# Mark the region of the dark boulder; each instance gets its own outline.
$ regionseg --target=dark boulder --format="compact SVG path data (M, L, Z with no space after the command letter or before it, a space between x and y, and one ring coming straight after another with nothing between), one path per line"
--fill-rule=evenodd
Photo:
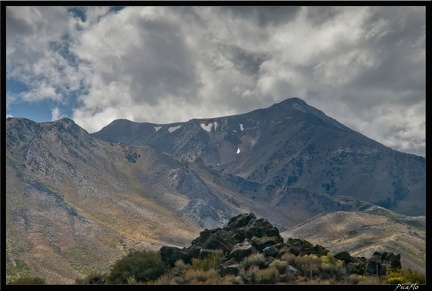
M174 247L164 246L160 248L160 255L162 260L168 263L172 267L174 266L176 261L179 260L183 260L183 262L187 263L191 263L191 258L188 250L184 248L182 249Z
M401 258L400 254L396 255L392 252L388 253L389 252L384 252L381 256L381 261L387 265L394 269L400 269L402 268L400 258Z
M276 257L279 251L279 249L274 245L266 247L262 250L262 251L266 257L272 256L270 257Z
M229 230L234 231L249 224L250 221L255 220L256 220L256 216L252 213L244 213L246 214L241 214L230 219L230 220L227 225L226 229Z
M232 243L229 242L221 233L217 232L210 235L210 236L205 242L202 246L207 249L218 249L223 251L224 252L229 252L232 248Z
M344 251L339 253L338 253L335 255L334 256L336 259L344 261L346 265L347 265L354 262L354 258L349 254L349 252Z
M254 247L260 252L261 252L266 248L268 247L277 245L281 241L277 238L279 237L268 237L264 236L262 237L252 237L251 241Z
M309 242L305 240L290 238L289 237L286 243L286 244L290 252L297 256L302 256L306 255L315 254L319 256L326 255L329 251L322 246L320 245L315 245L315 246Z
M385 265L384 265L372 258L367 263L365 273L366 274L381 276L386 274L386 269Z
M235 245L232 249L228 256L228 258L233 258L240 262L246 257L250 255L258 252L254 246L252 244L250 240L247 239L241 243Z

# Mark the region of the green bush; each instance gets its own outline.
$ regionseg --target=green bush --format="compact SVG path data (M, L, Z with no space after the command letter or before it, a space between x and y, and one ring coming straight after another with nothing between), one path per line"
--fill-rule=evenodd
M180 276L185 275L183 274L187 271L188 265L182 260L178 260L175 262L175 266L172 268L171 269L171 274L174 276Z
M29 276L27 277L22 277L15 279L8 283L9 284L15 284L19 285L24 284L28 284L32 285L39 284L46 284L45 280L43 278L37 277Z
M210 278L219 277L219 275L215 269L206 271L201 269L189 269L186 273L184 278L188 285L189 284L205 284Z
M107 284L128 284L132 278L139 283L146 283L154 281L164 274L168 270L168 266L161 260L160 253L156 251L142 250L130 250L128 254L114 263L106 280Z
M286 261L288 265L294 266L295 264L296 256L294 254L287 252L288 253L284 253L280 258L281 261Z
M190 267L188 268L195 270L202 270L207 271L213 269L217 269L222 260L222 252L215 252L210 254L204 258L196 259L198 258L192 258L192 263Z
M270 263L269 267L273 267L277 269L280 274L285 274L285 273L287 269L288 263L289 262L276 259L277 260L274 260Z
M83 279L77 278L75 281L76 284L83 285L100 285L105 284L106 280L106 274L96 273L98 272L93 272Z
M299 270L302 275L307 278L310 278L312 272L312 276L319 275L320 273L321 261L320 257L319 257L314 254L310 254L312 255L299 256L295 257L294 262L294 267Z
M425 284L425 275L422 273L408 269L400 269L398 270L391 270L387 275L387 283L390 284Z
M261 253L254 253L256 254L252 254L244 258L241 262L241 266L245 269L247 269L252 266L257 266L261 268L263 268L265 265L266 261L264 255Z
M279 282L279 271L274 267L268 267L268 268L256 270L255 279L255 283L258 284L275 284Z

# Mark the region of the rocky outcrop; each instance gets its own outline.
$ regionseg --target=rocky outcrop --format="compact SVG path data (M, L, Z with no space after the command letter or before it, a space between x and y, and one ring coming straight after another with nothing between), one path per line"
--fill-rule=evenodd
M380 276L382 275L386 275L386 271L388 268L397 269L401 269L400 254L396 255L390 251L390 253L386 252L383 253L375 252L370 259L367 260L365 257L352 257L348 252L344 251L339 253L335 255L335 258L344 261L347 268L347 274L357 274L364 275L362 274L376 275Z
M222 276L229 275L237 275L240 271L240 263L248 256L258 253L262 254L266 259L266 265L275 259L280 258L287 253L297 256L303 256L313 254L320 257L328 254L330 251L320 245L314 245L305 240L300 239L288 238L285 243L277 228L265 219L256 217L254 213L245 213L231 218L226 227L221 228L217 228L210 230L206 229L200 233L200 236L193 240L188 248L180 248L164 246L160 249L161 259L173 267L177 260L182 260L186 263L191 263L193 258L204 258L210 254L217 252L221 253L223 257L220 266L220 272ZM388 268L401 268L400 255L385 252L383 253L375 252L373 256L369 259L362 257L353 257L347 252L340 252L333 256L337 259L343 261L346 268L346 274L375 275L385 275ZM296 272L294 268L290 266L292 272Z
M200 233L199 237L192 241L190 247L181 249L174 247L163 246L160 250L162 258L173 267L177 259L181 257L185 263L191 262L192 258L204 258L209 252L209 250L218 250L222 252L226 258L225 262L232 258L239 262L246 256L257 252L261 252L268 247L277 245L283 242L283 238L281 237L277 228L263 218L258 219L252 212L247 214L241 214L232 218L224 228L217 228L210 230L206 229Z

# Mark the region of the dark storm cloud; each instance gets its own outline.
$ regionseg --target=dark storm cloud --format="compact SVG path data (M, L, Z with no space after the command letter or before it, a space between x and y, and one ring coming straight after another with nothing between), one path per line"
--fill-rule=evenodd
M325 6L315 6L313 7L309 7L307 10L307 15L306 13L307 18L311 21L312 25L317 26L319 26L329 21L330 21L341 12L341 7Z
M350 54L357 48L358 54L353 57L354 60L363 57L371 62L371 67L352 78L347 86L354 88L392 88L395 90L422 90L424 86L424 73L425 65L423 56L425 48L424 45L425 25L424 9L409 9L399 7L371 8L371 13L364 21L362 29L362 35L358 42L351 45L342 45L336 48L332 54L328 54L327 57ZM308 12L316 10L315 7L308 10Z
M241 18L248 21L254 22L263 27L270 25L278 25L286 23L293 20L293 19L301 8L302 7L296 6L261 6L257 7L247 6L221 6L220 9L221 14L229 13L231 17L237 18Z
M6 7L6 41L10 40L12 36L21 35L19 36L24 36L29 35L37 29L37 26L33 26L31 22L29 22L22 18L16 13L14 11L11 7Z
M75 8L15 8L7 11L7 75L31 88L20 95L23 100L50 98L64 98L62 94L55 94L68 84L80 92L73 118L90 132L98 130L116 118L163 123L185 121L191 118L212 117L241 113L268 106L294 96L302 98L311 105L350 127L395 149L422 154L425 148L425 77L425 11L424 7L396 6L302 6L244 6L180 6L176 7L154 6L135 6L118 9L102 6L86 6ZM53 111L53 115L60 116L61 112Z
M399 102L408 104L414 102L419 102L424 100L425 80L425 64L423 55L425 51L425 17L424 10L420 9L413 9L407 10L402 7L395 7L391 10L376 8L367 21L365 21L365 31L376 35L371 35L369 39L364 42L362 48L369 53L374 61L373 67L365 71L356 78L353 78L346 86L354 90L362 91L367 94L369 89L376 92L379 87L383 94L397 93L393 95L375 102ZM366 107L370 105L365 102L362 106ZM359 100L364 101L367 97ZM384 96L375 96L381 98Z
M260 65L267 59L270 57L263 54L251 52L243 49L239 47L234 47L230 49L232 50L231 60L234 64L236 68L246 75L255 76L259 73Z
M176 28L176 24L167 22L159 19L137 19L135 25L138 32L137 46L131 46L129 50L125 52L125 56L129 56L128 72L132 79L132 83L131 87L134 100L141 103L157 104L161 98L171 96L176 96L180 98L188 98L188 96L193 96L197 80L194 64L193 60L181 34Z

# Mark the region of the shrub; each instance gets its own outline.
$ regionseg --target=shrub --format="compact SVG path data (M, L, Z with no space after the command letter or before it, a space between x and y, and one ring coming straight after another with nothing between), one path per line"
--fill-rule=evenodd
M33 285L38 284L46 284L45 280L42 278L34 276L28 276L24 277L17 278L8 283L9 284L15 284L19 285L24 284L29 284Z
M387 283L390 284L425 284L425 275L422 273L408 269L400 269L398 270L391 270L387 275Z
M363 276L361 280L360 280L358 284L361 285L378 285L383 284L383 282L382 278L379 277L374 275L370 275L366 276Z
M292 265L293 266L295 265L295 261L297 257L294 254L290 253L286 252L288 253L284 253L280 258L281 261L286 261L288 265Z
M256 279L257 272L259 269L259 267L252 265L246 270L242 270L244 271L240 272L240 276L244 284L255 284L257 277Z
M364 276L356 274L351 274L347 279L347 284L359 284L359 283L364 277Z
M246 257L242 260L241 265L244 269L247 269L252 266L257 266L261 268L265 266L266 261L264 255L260 253L254 253L256 254L252 254Z
M241 277L239 276L227 275L229 276L225 276L223 277L225 281L226 282L228 283L226 284L240 285L244 284L244 283Z
M344 280L346 272L345 263L341 260L336 259L331 252L330 252L323 256L320 257L321 261L320 269L321 273L326 273L330 275L330 276L334 276L337 280Z
M153 281L157 279L165 273L168 269L167 265L161 259L159 252L146 250L130 250L128 254L114 263L106 280L108 284L128 284L132 278L137 282L145 283Z
M240 277L241 281L239 279L239 282L243 282L245 284L274 284L279 282L280 281L279 277L279 273L277 269L274 267L270 267L262 269L261 269L256 265L251 265L247 270L240 273Z
M218 267L222 260L222 252L215 252L210 254L204 258L196 259L198 258L192 258L192 263L190 267L189 268L196 270L202 270L207 271L211 269L215 269Z
M83 285L81 284L87 285L92 284L96 285L105 284L106 278L106 276L108 275L95 272L93 272L83 279L77 278L75 281L76 285L77 284Z
M274 267L268 267L268 268L256 270L255 281L256 284L275 284L279 282L279 271Z
M280 274L285 274L288 264L288 262L287 261L283 261L279 260L276 259L271 262L269 266L270 267L276 268Z
M312 273L312 276L319 274L321 262L320 258L315 255L311 255L299 256L295 258L293 266L299 270L304 277L310 278L310 277Z
M176 261L175 266L169 270L169 272L158 279L154 284L230 284L233 280L233 276L229 276L221 277L219 273L219 266L222 259L222 252L215 252L204 258L196 259L198 258L193 258L190 264L186 264L181 260Z
M219 282L221 280L219 274L216 269L207 270L189 269L186 273L184 277L186 283L189 284L215 284L215 282Z
M183 262L185 261L181 260L177 260L175 263L175 265L170 271L173 276L181 276L187 271L188 265Z

